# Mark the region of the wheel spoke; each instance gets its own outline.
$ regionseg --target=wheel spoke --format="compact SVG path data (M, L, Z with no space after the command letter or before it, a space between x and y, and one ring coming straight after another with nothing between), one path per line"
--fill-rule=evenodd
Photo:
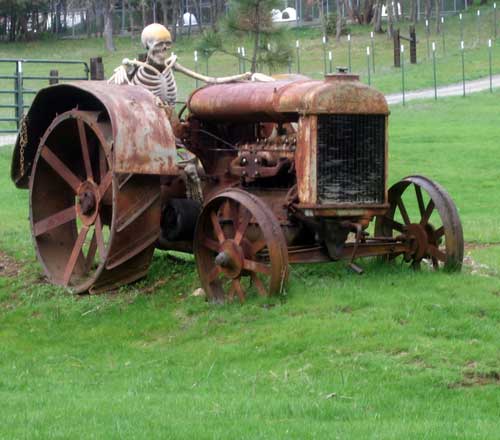
M444 226L442 226L436 230L434 234L436 239L438 240L444 235L445 231Z
M404 232L404 225L397 221L386 216L384 217L384 221L388 223L392 230L395 230L402 233Z
M221 273L221 268L218 266L216 266L209 272L208 277L208 282L211 283L215 281L220 273Z
M214 229L214 231L219 242L219 243L223 243L225 241L225 237L221 227L219 221L218 217L215 211L212 211L210 214L212 225Z
M234 240L239 245L248 227L251 217L251 215L249 211L245 209L243 214L243 218L242 220L238 222L238 228L237 228Z
M271 270L270 266L267 265L253 260L245 259L243 265L244 269L249 271L254 272L262 273L266 275L271 275Z
M202 242L202 245L211 250L218 253L220 251L220 247L218 242L207 237L206 236Z
M77 122L79 134L83 160L86 172L87 178L88 179L94 180L90 158L87 137L84 123L82 119L77 119Z
M428 223L435 206L433 200L430 200L422 217L420 223L422 225L424 225Z
M94 229L94 234L93 234L89 248L86 259L85 267L85 271L88 272L91 270L95 257L97 249L96 229L95 231Z
M252 273L251 276L252 283L254 284L258 291L259 295L263 296L267 296L267 291L262 281L257 275L256 273Z
M411 223L410 219L405 206L401 198L399 198L397 202L397 205L402 216L405 224L408 225Z
M99 174L100 181L101 183L106 174L107 166L107 161L104 149L101 147L99 150Z
M439 268L439 263L438 259L434 258L431 259L434 270L438 270Z
M232 302L233 302L235 293L236 291L233 280L229 289L227 295L229 301Z
M416 184L414 184L416 195L417 200L420 214L421 218L423 216L425 211L423 197L421 187Z
M86 238L89 228L88 226L83 226L81 229L79 234L76 240L66 266L64 273L63 279L63 283L66 287L68 285L72 274L74 270L79 256Z
M437 248L435 245L429 244L427 248L427 252L431 255L430 256L441 261L445 262L446 260L446 254Z
M105 253L105 247L103 235L103 231L102 222L99 213L96 218L95 225L95 235L99 252L99 254L101 261L104 261Z
M251 254L254 255L256 254L266 247L267 243L264 238L263 240L263 238L251 243Z
M228 214L231 218L233 223L234 233L235 233L235 235L239 225L239 214L240 216L239 209L239 205L235 202L233 200L231 204L229 201L225 202L229 204Z
M99 191L101 198L103 198L108 189L111 184L112 180L112 173L110 170L101 181L99 185Z
M242 286L239 278L237 278L233 280L232 285L234 288L239 298L242 303L245 301L245 292Z
M41 151L41 155L43 158L51 167L74 191L76 193L78 188L81 183L80 179L49 149L45 144Z
M35 223L33 230L35 236L37 237L42 234L43 234L76 218L76 211L75 206L70 206L70 207L56 213L42 220Z

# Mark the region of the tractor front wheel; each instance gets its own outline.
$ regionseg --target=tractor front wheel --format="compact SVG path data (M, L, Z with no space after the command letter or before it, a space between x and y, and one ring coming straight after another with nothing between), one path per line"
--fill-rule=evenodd
M272 211L261 199L240 189L231 189L218 194L205 205L199 217L195 233L194 250L198 271L203 287L209 299L216 302L232 301L236 296L242 303L253 289L262 296L281 294L288 275L288 258L286 242L279 223Z
M404 254L404 260L412 264L413 268L419 268L422 261L426 261L435 270L442 269L450 271L459 271L462 265L464 250L464 244L462 228L457 209L453 201L446 191L439 184L421 176L409 176L392 186L389 191L389 199L390 207L386 215L376 218L375 235L382 237L391 237L398 236L409 243L409 251ZM393 258L398 255L390 255L389 258Z

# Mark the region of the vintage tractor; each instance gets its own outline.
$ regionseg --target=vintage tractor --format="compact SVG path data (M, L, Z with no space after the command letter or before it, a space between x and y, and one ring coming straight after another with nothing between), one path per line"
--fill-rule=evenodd
M38 93L19 134L12 164L12 178L19 188L29 188L31 230L38 258L51 282L78 292L95 292L111 289L141 278L147 273L155 248L194 253L201 283L210 299L219 301L236 297L243 301L250 291L263 295L279 294L283 290L291 264L345 260L358 273L361 269L354 261L359 257L380 257L390 260L399 256L415 268L422 264L431 269L461 270L464 243L460 220L453 201L440 185L422 176L408 176L387 191L388 151L388 106L383 94L359 82L357 76L340 72L320 81L290 76L271 82L240 82L207 86L194 91L179 116L174 132L168 117L149 91L137 86L117 86L99 82L80 82L49 87Z

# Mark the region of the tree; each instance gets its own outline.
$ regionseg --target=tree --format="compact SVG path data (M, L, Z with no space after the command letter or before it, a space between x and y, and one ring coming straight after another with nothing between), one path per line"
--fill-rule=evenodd
M113 52L116 50L114 45L113 36L113 24L114 0L103 0L104 26L104 37L106 49L111 52Z
M281 5L280 0L233 0L231 4L226 24L227 30L238 35L249 37L253 43L251 58L251 71L256 73L257 65L261 62L266 64L272 68L278 65L286 64L291 52L289 45L285 41L285 32L283 28L277 28L272 21L271 10L277 8Z
M382 27L382 0L377 0L375 6L373 20L372 19L373 25L373 31L377 33L381 33L383 32Z
M344 7L347 14L353 23L364 24L368 24L372 22L374 11L374 4L375 0L364 0L364 3L360 0L344 0ZM340 11L340 9L337 10Z

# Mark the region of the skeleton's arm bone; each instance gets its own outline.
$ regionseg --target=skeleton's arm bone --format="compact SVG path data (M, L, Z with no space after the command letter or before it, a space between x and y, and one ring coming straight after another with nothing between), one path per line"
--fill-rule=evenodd
M189 69L183 66L177 62L172 66L174 70L181 72L195 79L197 79L206 83L217 84L224 83L241 80L246 80L250 79L252 75L248 72L243 74L236 75L224 77L210 77L200 74Z

